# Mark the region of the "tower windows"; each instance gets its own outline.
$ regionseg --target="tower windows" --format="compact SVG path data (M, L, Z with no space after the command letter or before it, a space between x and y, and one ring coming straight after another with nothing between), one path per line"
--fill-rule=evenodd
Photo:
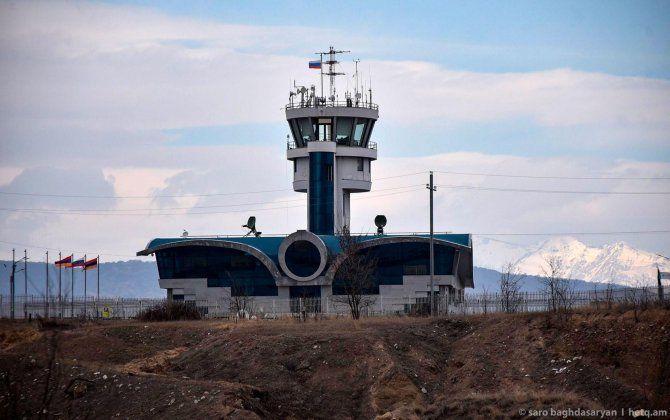
M328 118L319 118L317 127L318 139L320 141L331 141L332 135L332 119Z
M362 146L363 136L365 132L366 120L361 120L363 121L357 121L357 122L355 126L353 138L353 145L356 146Z
M336 128L336 140L338 144L349 145L351 138L351 134L353 126L353 118L349 117L338 117L336 120L337 125Z
M299 118L298 123L302 139L304 143L305 142L313 141L314 139L313 127L308 118Z
M363 172L364 170L364 159L362 158L358 158L357 161L357 169L359 172Z

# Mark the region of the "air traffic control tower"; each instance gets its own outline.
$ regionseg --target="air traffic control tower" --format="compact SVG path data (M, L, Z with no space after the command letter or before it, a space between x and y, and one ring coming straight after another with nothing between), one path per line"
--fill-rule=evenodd
M286 107L286 117L293 137L287 141L287 159L293 162L293 187L295 191L308 193L307 219L309 232L319 235L332 235L350 226L350 199L352 193L367 192L371 190L371 162L377 158L377 145L370 138L379 115L378 106L372 102L372 91L369 86L366 93L358 83L358 72L354 75L356 87L353 92L344 92L344 98L338 98L333 78L342 74L335 71L337 63L336 55L347 51L336 51L331 46L328 52L321 53L321 60L312 65L321 70L321 95L317 96L316 87L307 88L299 86L289 94L289 103ZM327 98L323 91L323 76L329 77L329 90Z
M370 138L380 113L372 98L372 89L360 83L357 60L346 90L341 93L336 90L335 79L340 68L336 59L341 52L332 48L319 54L319 60L310 62L309 67L320 71L320 86L294 86L284 107L291 134L287 137L287 159L293 162L293 189L308 194L307 229L279 235L263 234L257 230L256 217L250 214L244 227L250 231L236 235L190 235L185 232L179 237L153 238L137 256L155 255L159 274L159 286L164 289L169 300L192 302L208 317L228 314L237 298L252 299L254 309L260 316L291 313L304 309L302 299L309 298L314 304L309 311L346 314L348 305L343 304L349 289L345 266L349 254L342 250L341 233L349 230L351 194L371 191L371 164L377 157L377 146ZM434 295L444 308L461 301L465 289L474 287L472 236L466 233L435 232L432 239L428 232L396 233L385 231L386 219L384 215L362 214L362 219L372 220L378 228L376 234L350 234L356 242L356 253L375 262L369 281L360 291L370 299L369 311L380 313L411 313L424 306L426 298ZM262 217L259 226L264 229L272 224L272 217ZM324 90L324 78L328 86ZM434 252L431 258L431 242Z

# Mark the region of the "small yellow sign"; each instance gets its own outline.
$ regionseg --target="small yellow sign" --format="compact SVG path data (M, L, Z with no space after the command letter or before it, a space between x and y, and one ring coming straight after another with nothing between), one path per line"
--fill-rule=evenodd
M102 318L107 319L111 317L111 308L107 307L109 306L104 306L102 312Z

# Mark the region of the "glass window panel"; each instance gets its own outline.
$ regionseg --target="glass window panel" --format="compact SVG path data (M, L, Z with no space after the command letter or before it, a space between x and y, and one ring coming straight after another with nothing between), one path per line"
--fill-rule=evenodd
M375 124L375 120L370 120L368 125L367 132L363 141L363 147L367 147L368 144L371 138L371 135Z
M300 146L302 144L302 140L300 136L298 126L296 120L290 120L290 124L291 133L296 144Z
M297 121L300 129L302 141L306 142L313 141L314 139L313 129L310 121L306 118L301 118Z
M336 137L336 141L340 144L349 144L353 125L353 118L349 117L337 117Z
M161 278L166 279L172 278L177 279L206 278L208 287L231 287L231 294L241 296L277 296L278 292L274 279L269 271L256 257L243 251L216 247L188 246L159 251L156 253Z
M331 139L331 125L329 124L320 124L316 127L318 127L318 139L321 141L330 141Z
M356 146L361 146L364 132L365 132L366 120L364 119L357 122L354 130L353 143Z

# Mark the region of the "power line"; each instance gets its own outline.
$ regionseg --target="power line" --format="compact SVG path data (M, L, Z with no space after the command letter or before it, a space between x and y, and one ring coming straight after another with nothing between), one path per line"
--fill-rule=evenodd
M533 232L481 233L471 233L472 236L560 236L574 236L597 235L630 235L653 234L669 234L670 230L640 230L636 231L617 231L585 232ZM136 255L115 254L93 251L87 251L67 249L32 245L28 244L0 240L0 243L34 249L60 251L69 251L76 254L85 254L122 257L131 258L135 258ZM428 232L415 232L412 234L425 234ZM193 236L193 238L198 238L198 236ZM494 238L486 238L495 240ZM395 233L388 233L392 235ZM505 243L509 242L499 241Z
M28 244L5 241L0 240L0 243L11 245L18 246L31 249L36 249L54 251L59 251L57 252L65 251L69 251L72 253L80 254L101 255L107 256L126 257L136 257L135 255L131 255L113 254L98 252L85 251L81 251L69 249L58 248L39 246L32 245Z
M168 194L146 195L127 195L123 196L111 195L96 195L74 194L52 194L25 192L20 192L0 191L1 195L24 196L54 198L80 198L103 199L146 199L169 198L194 198L203 197L226 196L256 194L280 192L293 191L292 189L271 189L269 190L245 191L221 193L182 194ZM403 174L385 177L373 178L372 181L411 176L426 173L425 172L419 172Z
M253 212L275 210L285 210L291 208L301 208L305 206L299 205L295 206L289 206L262 208L246 209L224 211L178 212L161 212L166 209L155 209L155 212L145 213L120 213L114 210L97 210L93 209L79 210L37 209L0 208L0 211L34 214L46 214L76 216L174 216L208 215L217 214L222 214L246 212ZM397 187L379 190L378 191L398 190L403 189L403 191L399 191L383 194L371 195L355 199L353 201L365 200L417 191L422 184L410 185L412 186ZM252 205L250 204L230 205L235 206ZM269 205L277 202L265 202ZM228 207L226 206L211 206L212 207ZM304 201L302 199L291 201ZM206 208L210 206L202 206Z
M44 197L53 198L80 198L103 199L139 199L172 198L195 198L200 197L223 196L241 195L265 193L292 191L291 189L275 189L273 190L264 190L239 192L219 193L197 194L186 194L164 195L135 195L127 196L105 195L91 195L69 194L45 194L37 193L15 192L0 191L0 194L7 195Z
M437 187L456 189L476 190L487 191L517 192L524 193L541 193L564 194L584 194L607 195L670 195L670 191L654 191L650 192L646 191L590 191L568 190L556 190L534 189L505 188L459 185L448 185L444 184Z
M646 230L644 231L620 231L598 232L564 232L540 233L536 232L528 233L520 233L516 232L512 233L470 233L474 236L570 236L593 235L626 235L649 234L666 234L670 233L670 230Z
M445 171L433 171L437 173L457 175L480 176L514 178L544 179L553 179L576 180L670 180L670 177L612 177L608 176L594 177L566 176L555 176L523 175L504 174L486 173L465 172Z
M372 181L375 181L389 179L395 178L412 176L417 175L422 175L428 173L428 171L421 171L423 172L418 172L405 174L383 177L376 178L372 178Z
M238 207L250 205L258 205L284 203L297 202L305 202L305 197L297 199L244 203L220 205L180 207L146 208L122 209L51 209L29 208L0 208L0 210L20 212L48 212L58 214L64 212L85 212L108 213L143 211L158 211L181 210ZM373 192L398 190L417 187L423 184L415 184L413 185L378 189ZM374 198L381 195L374 195L368 198Z

